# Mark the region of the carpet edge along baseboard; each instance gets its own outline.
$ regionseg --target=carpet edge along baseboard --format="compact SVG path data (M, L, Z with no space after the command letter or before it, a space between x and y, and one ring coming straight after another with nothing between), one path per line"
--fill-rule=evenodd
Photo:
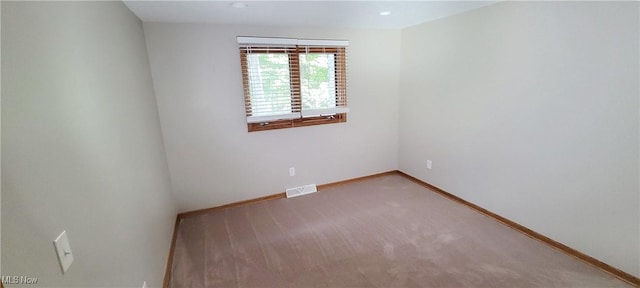
M529 237L537 240L547 245L559 250L584 262L602 270L615 277L628 283L636 286L640 286L640 278L634 276L597 259L541 234L511 220L475 204L465 200L446 191L438 187L405 173L397 170L398 174L410 180L451 200L464 205L478 212L495 220L504 225L524 234Z
M619 279L636 286L640 286L640 278L634 276L581 252L543 235L515 222L452 194L438 187L419 179L399 170L394 170L346 180L318 185L318 191L332 187L379 177L390 175L399 175L411 181L458 203L466 206L478 212L495 220L504 225L522 233L529 237L537 240L563 252L597 268ZM163 288L168 288L169 284L175 246L178 230L179 223L182 218L190 217L222 209L244 205L264 201L285 198L286 196L285 192L282 192L257 198L235 202L214 207L184 212L177 214L165 275L163 283Z
M170 249L165 270L165 274L163 280L163 286L161 287L165 288L169 287L170 278L172 269L174 255L175 251L175 247L177 239L177 233L181 217L178 213L175 220L172 238L170 246Z

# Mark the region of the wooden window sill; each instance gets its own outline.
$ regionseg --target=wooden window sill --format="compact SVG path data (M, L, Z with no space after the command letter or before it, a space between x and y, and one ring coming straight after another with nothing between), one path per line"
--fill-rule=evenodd
M309 126L330 124L346 122L347 118L347 113L341 113L335 115L331 117L323 116L313 117L309 117L297 119L272 121L267 123L248 123L248 132L252 132L270 130L290 128Z

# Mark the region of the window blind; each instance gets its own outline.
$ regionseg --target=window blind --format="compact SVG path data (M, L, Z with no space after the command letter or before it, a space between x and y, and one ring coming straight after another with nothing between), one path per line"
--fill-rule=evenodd
M284 119L300 118L300 104L299 97L292 97L299 92L295 85L297 69L294 62L289 58L296 56L296 47L280 40L276 47L272 44L256 43L249 45L241 46L241 64L243 72L243 82L245 98L245 110L248 123L254 123Z
M337 46L342 41L329 41L326 43L319 41L302 40L303 45L298 45L298 51L300 59L301 82L301 89L302 107L301 111L302 117L321 116L348 112L347 103L347 78L346 71L347 53L345 46ZM317 86L313 78L318 76L319 70L326 67L326 78L328 81Z
M328 116L348 112L347 103L347 79L346 70L348 41L336 40L316 40L281 38L247 37L237 37L240 49L245 101L245 110L248 123L266 123L272 121L296 119L308 117Z

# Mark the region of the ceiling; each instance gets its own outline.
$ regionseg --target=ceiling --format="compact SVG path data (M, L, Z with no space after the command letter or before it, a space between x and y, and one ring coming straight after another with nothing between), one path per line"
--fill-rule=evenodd
M495 3L498 1L128 1L123 1L143 22L169 22L266 25L275 26L337 27L352 28L368 28L399 29L429 21L453 15ZM232 3L244 3L248 7L240 8L233 8ZM392 13L387 16L379 15L383 10Z

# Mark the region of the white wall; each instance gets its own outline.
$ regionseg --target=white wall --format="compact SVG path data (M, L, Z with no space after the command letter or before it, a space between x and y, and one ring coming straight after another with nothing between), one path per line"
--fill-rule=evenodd
M1 217L2 213L1 210L1 206L2 206L0 203L0 253L1 256L2 247L1 242L2 244L1 230L2 232L1 225L2 222ZM1 26L2 20L1 22L2 8L2 1L0 1L0 52L2 47L1 42L1 34L2 36L1 30L2 32ZM1 199L2 191L2 165L1 165L0 166L0 202L1 203L2 203ZM1 110L2 97L0 97L0 134L1 136L2 120L1 122L2 116ZM2 141L0 141L0 165L1 163L2 153L1 154L2 148L1 150L2 144L1 146ZM0 275L4 275L2 272L1 259L0 262ZM0 55L0 67L2 62L1 52ZM2 68L1 70L0 68L0 79L2 78L1 73ZM1 82L0 80L0 92L2 88Z
M2 2L2 21L2 261L3 275L22 275L39 278L38 287L140 287L145 279L152 288L161 286L176 211L171 201L169 177L145 46L142 24L121 2ZM66 228L76 260L65 275L61 274L52 243L53 239Z
M402 45L399 136L399 169L634 275L640 276L639 129L639 9L637 2L506 2L402 30ZM427 158L433 160L433 170L425 170Z
M1 30L2 32L1 26L2 20L1 22L2 8L2 1L0 1L0 51L2 46L1 43ZM2 216L1 207L2 205L0 204L0 254L2 250L1 242L2 244L1 230L2 232L1 225L2 221L1 220L1 214ZM2 189L2 165L0 165L0 203L3 201L1 201ZM0 97L0 136L1 134L1 129L2 127L1 122L2 116L1 110L2 112L1 106L2 100L1 102L2 97ZM2 148L1 142L3 141L0 141L0 164L1 162L1 154L2 156L1 150L2 152L1 146ZM4 275L5 274L2 274L1 260L0 263L0 275ZM0 55L0 67L2 62L1 52ZM0 80L0 92L2 88L1 82ZM0 79L2 78L1 75L1 70L3 69L0 69Z
M397 169L397 123L399 60L400 30L365 30L290 28L188 24L144 23L145 32L174 193L179 211L194 210L282 192L287 188L311 183L322 184ZM345 39L350 41L348 67L348 100L351 110L346 123L247 133L239 54L235 36L256 36ZM288 167L296 166L297 176L288 176Z

